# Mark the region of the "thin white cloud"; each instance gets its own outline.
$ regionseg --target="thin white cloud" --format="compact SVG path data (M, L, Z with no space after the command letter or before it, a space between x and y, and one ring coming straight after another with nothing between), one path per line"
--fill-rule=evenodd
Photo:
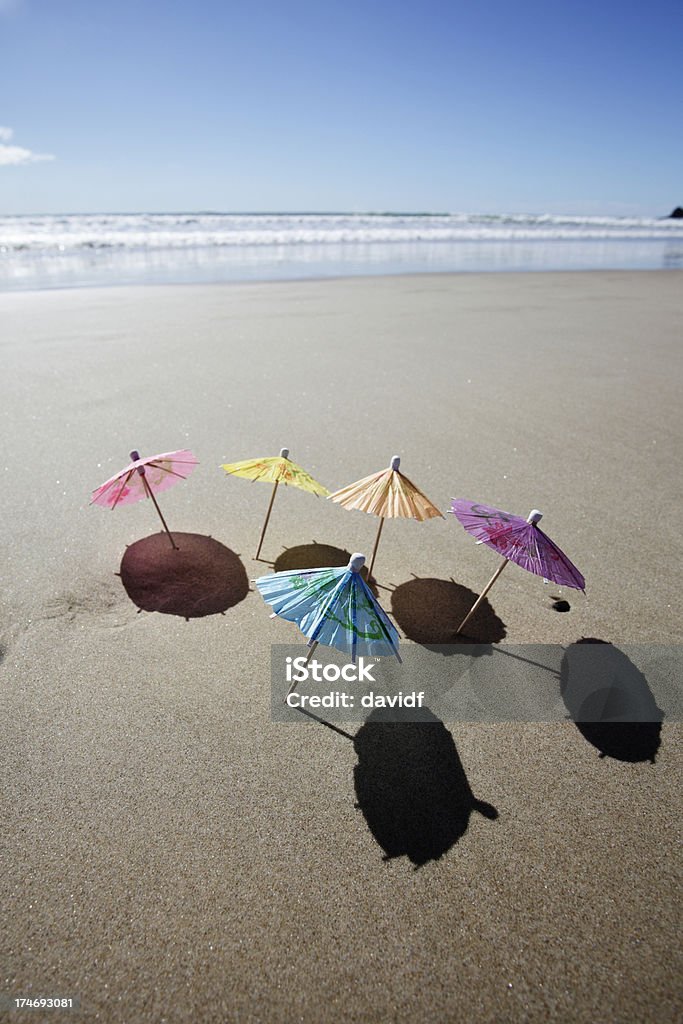
M14 134L13 129L5 126L0 126L0 166L24 165L33 163L51 161L56 157L52 154L36 153L24 147L10 144Z

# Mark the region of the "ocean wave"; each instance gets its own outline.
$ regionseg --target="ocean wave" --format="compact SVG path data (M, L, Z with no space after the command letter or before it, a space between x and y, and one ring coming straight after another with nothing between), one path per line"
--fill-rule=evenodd
M34 254L46 257L79 252L184 250L201 248L220 249L240 247L341 246L405 243L503 242L608 241L683 239L683 221L647 218L558 216L554 215L382 214L184 214L67 215L63 216L0 217L0 256L6 259Z

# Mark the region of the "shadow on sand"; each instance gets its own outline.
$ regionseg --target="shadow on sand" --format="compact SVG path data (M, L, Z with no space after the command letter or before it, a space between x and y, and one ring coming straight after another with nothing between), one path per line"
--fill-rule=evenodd
M625 654L608 642L593 638L584 638L567 648L562 660L560 674L560 687L563 700L570 716L585 739L600 751L600 757L609 757L628 762L655 761L661 740L661 724L664 717L644 676ZM600 649L587 651L585 645L600 645Z
M249 591L249 583L246 571L238 555L213 538L201 535L174 532L173 536L179 550L172 549L165 533L161 532L137 541L125 550L119 573L123 585L132 602L141 610L181 616L187 620L224 612L244 599Z
M346 566L350 560L352 552L331 545L320 544L314 541L310 544L297 546L290 548L286 548L273 564L273 571L276 572ZM363 578L373 592L377 596L376 580L368 578L367 565L361 571Z
M416 868L441 857L466 833L471 813L475 811L492 820L499 816L494 807L474 797L451 734L437 717L425 707L422 721L385 721L386 712L375 710L360 728L354 740L358 761L354 774L357 802L375 839L385 852L384 860L407 856ZM391 713L395 719L397 713L395 708Z
M467 635L457 633L456 629L478 597L473 591L451 580L416 577L394 588L391 598L391 614L405 637L429 649L441 648L445 645L466 644L491 644L500 642L506 635L506 626L496 614L486 598L467 625Z

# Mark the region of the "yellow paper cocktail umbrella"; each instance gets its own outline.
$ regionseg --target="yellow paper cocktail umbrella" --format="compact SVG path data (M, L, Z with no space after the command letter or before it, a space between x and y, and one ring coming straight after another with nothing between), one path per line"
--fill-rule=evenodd
M221 465L226 473L252 480L257 480L274 484L273 489L255 557L259 558L262 546L278 487L280 483L297 487L314 495L325 496L330 493L326 488L315 480L302 468L289 459L289 449L282 448L278 457L259 458Z
M380 521L368 571L371 576L385 517L396 517L411 518L421 521L436 517L443 517L441 511L399 470L400 456L393 456L389 468L359 480L331 494L330 499L348 509L357 509L379 517Z

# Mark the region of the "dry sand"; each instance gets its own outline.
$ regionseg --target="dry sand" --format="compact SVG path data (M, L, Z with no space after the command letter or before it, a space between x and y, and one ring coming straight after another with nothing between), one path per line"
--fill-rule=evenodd
M380 468L399 452L406 472L444 509L452 495L482 499L520 513L540 507L547 530L586 574L589 597L565 591L570 613L552 610L553 589L512 566L490 597L510 642L573 643L585 635L616 643L680 643L681 276L680 272L436 276L198 287L49 291L0 297L3 443L0 740L3 777L0 994L80 997L82 1018L106 1021L580 1021L673 1021L681 1011L680 904L681 726L665 721L655 763L604 758L573 724L449 725L377 730L356 743L317 724L277 725L270 721L270 643L294 641L295 626L274 620L253 591L222 615L193 619L137 612L115 574L127 545L158 530L149 503L109 511L86 507L90 490L124 465L133 446L147 454L190 445L203 463L191 479L162 496L171 528L213 536L239 555L250 578L266 569L250 561L269 494L266 487L223 476L219 463L290 448L293 457L332 489ZM388 524L375 573L388 589L420 577L480 589L497 563L494 553L474 545L452 519ZM386 798L403 803L406 830L429 793L429 777L457 794L450 848L418 868L406 855L386 861L368 820ZM263 556L315 541L348 550L369 550L374 521L289 489L279 494ZM474 798L495 807L498 817L469 812Z

